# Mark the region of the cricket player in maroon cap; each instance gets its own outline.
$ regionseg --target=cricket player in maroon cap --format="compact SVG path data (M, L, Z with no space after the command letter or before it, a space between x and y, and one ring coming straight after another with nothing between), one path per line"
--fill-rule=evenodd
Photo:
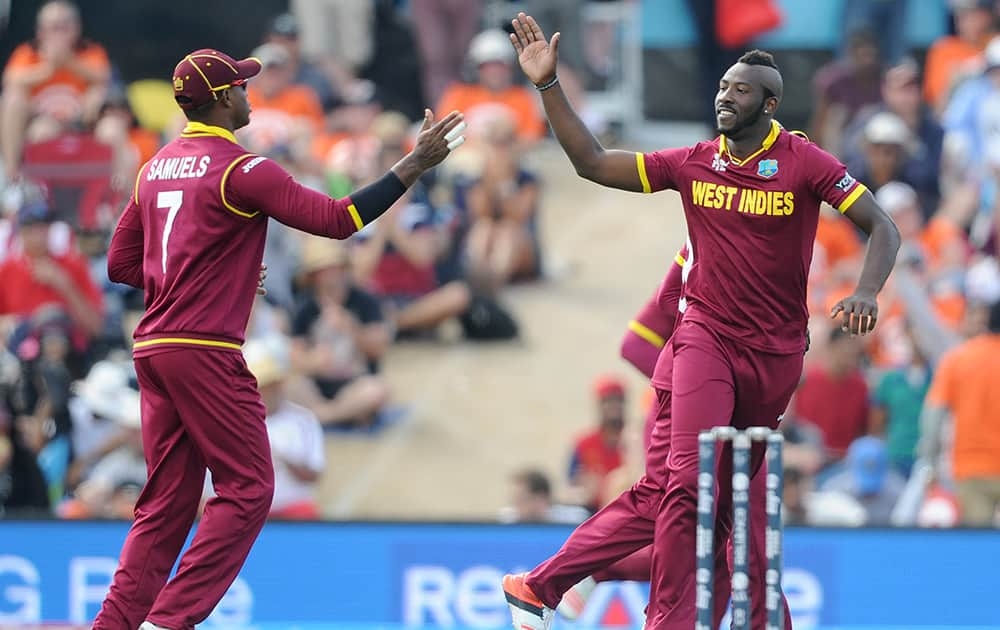
M414 148L377 181L343 199L333 199L300 185L274 161L245 151L232 132L248 124L251 110L245 90L246 82L259 72L262 64L253 58L238 61L219 51L204 48L185 56L175 68L172 81L176 101L190 121L182 133L140 169L134 191L114 233L108 255L109 279L144 289L146 312L135 330L134 359L142 399L142 437L148 475L109 593L92 627L119 630L151 629L190 630L210 614L239 572L268 514L273 492L273 472L261 398L240 350L257 287L269 217L305 232L338 239L347 238L387 210L424 172L438 164L464 140L462 115L455 111L435 124L428 109ZM182 556L175 577L166 581L195 519L207 468L211 471L216 496L208 502L190 547Z
M855 292L836 305L831 316L842 316L842 326L852 334L865 335L877 324L877 296L894 264L900 240L897 228L864 186L852 177L838 160L804 138L783 130L774 119L783 91L783 80L771 54L760 51L747 52L721 77L715 103L718 137L694 146L645 154L604 149L574 112L559 85L557 71L558 32L548 41L535 21L522 13L513 22L512 40L523 71L539 90L554 133L581 177L606 186L642 193L670 189L680 192L690 239L684 316L659 357L652 381L657 390L658 418L654 433L669 429L669 451L655 465L660 487L643 500L656 501L650 599L645 628L652 630L691 630L695 625L695 536L699 432L715 426L775 428L798 382L806 343L806 284L821 201L831 204L869 236L869 247ZM505 591L517 629L547 629L560 597L522 575L505 577ZM732 526L731 448L723 447L717 460L716 566L724 566L725 546ZM764 458L760 443L750 453L755 476ZM764 583L764 566L751 567L750 582ZM624 527L615 534L618 539L634 536L633 530Z

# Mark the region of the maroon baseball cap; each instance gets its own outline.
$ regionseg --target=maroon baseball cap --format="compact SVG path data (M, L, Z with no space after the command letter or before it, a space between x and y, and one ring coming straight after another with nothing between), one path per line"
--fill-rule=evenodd
M200 49L185 56L176 66L173 75L173 83L175 98L181 108L187 110L197 108L217 99L217 92L235 85L241 85L248 79L258 74L262 67L261 61L253 57L238 61L222 52L212 49Z

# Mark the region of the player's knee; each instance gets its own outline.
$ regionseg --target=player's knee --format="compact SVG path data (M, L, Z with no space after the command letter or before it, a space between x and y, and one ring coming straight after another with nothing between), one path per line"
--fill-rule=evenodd
M688 466L680 467L675 467L671 466L669 473L669 485L672 491L692 496L696 495L697 489L699 471L697 467Z
M371 409L378 409L388 403L391 393L388 384L380 378L372 376L365 377L362 389L363 396Z
M243 498L246 510L254 516L255 520L261 520L265 518L270 509L273 498L275 485L273 468L269 466L266 470L262 470L260 476L254 483L250 484Z

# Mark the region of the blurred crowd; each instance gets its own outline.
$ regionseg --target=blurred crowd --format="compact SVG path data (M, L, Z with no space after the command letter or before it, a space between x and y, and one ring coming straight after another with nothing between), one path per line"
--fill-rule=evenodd
M292 0L289 13L275 16L252 52L264 67L248 88L253 120L236 135L248 150L277 160L301 182L338 197L375 179L411 147L420 108L388 107L389 80L363 72L383 45L403 38L418 53L422 84L412 100L442 113L460 108L469 123L469 141L444 166L420 182L385 215L345 243L307 237L272 221L265 253L267 295L256 302L244 353L265 397L276 472L275 517L322 517L313 492L325 469L323 442L345 432L373 435L406 416L406 404L390 388L383 371L396 344L516 339L519 324L503 299L506 286L545 278L546 260L538 213L545 184L531 167L531 150L549 134L536 92L522 81L502 21L516 7L538 12L550 31L580 29L580 0L529 2L445 0ZM852 338L830 324L829 309L852 290L864 255L864 239L831 208L822 211L809 283L812 343L802 383L780 426L786 435L785 514L790 525L995 525L1000 501L1000 387L994 387L1000 355L1000 149L1000 1L948 0L952 28L926 51L907 51L904 42L882 36L901 1L853 2L844 49L815 75L810 137L845 162L898 224L904 242L893 274L881 297L878 330L869 338ZM0 514L52 514L67 518L127 518L145 479L136 383L129 356L132 330L143 309L142 293L106 280L105 254L111 230L143 164L184 125L168 81L123 82L100 42L90 41L75 5L55 0L38 10L35 38L19 46L5 63L0 101L0 279ZM566 475L554 480L535 468L517 472L501 520L579 522L630 483L641 454L626 448L628 399L623 381L609 374L594 382L595 425L566 449ZM607 132L607 122L586 106L585 89L601 82L608 68L607 32L596 28L585 46L565 47L561 82L596 134Z
M247 87L253 118L236 136L248 150L280 162L298 181L339 198L379 177L412 147L424 105L441 114L462 109L469 126L468 141L443 167L423 179L384 215L345 243L313 238L271 221L265 254L267 294L257 301L247 332L246 358L264 393L278 485L272 511L279 518L316 518L323 513L314 498L315 484L324 471L324 442L346 432L372 436L406 416L408 406L391 392L383 367L395 344L510 340L518 337L519 324L504 302L504 290L512 283L534 282L546 276L538 213L543 184L525 157L548 131L535 90L523 83L502 21L492 19L497 3L429 0L294 0L287 13L274 16L252 52L264 69ZM101 43L89 40L79 10L72 2L52 0L37 11L35 37L19 46L5 62L0 108L0 206L0 514L53 514L68 518L127 518L145 480L136 381L129 355L131 333L143 310L142 292L108 282L105 261L110 234L144 163L185 124L167 80L123 82ZM401 41L419 54L422 79L405 114L386 105L388 99L405 104L386 75L368 71L382 46ZM580 1L551 3L563 21L574 17Z

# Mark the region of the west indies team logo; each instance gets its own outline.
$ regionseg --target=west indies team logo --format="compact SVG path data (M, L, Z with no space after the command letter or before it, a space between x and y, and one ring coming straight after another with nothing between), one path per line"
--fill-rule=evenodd
M767 159L759 161L757 174L764 177L771 177L778 172L778 161L775 159Z

